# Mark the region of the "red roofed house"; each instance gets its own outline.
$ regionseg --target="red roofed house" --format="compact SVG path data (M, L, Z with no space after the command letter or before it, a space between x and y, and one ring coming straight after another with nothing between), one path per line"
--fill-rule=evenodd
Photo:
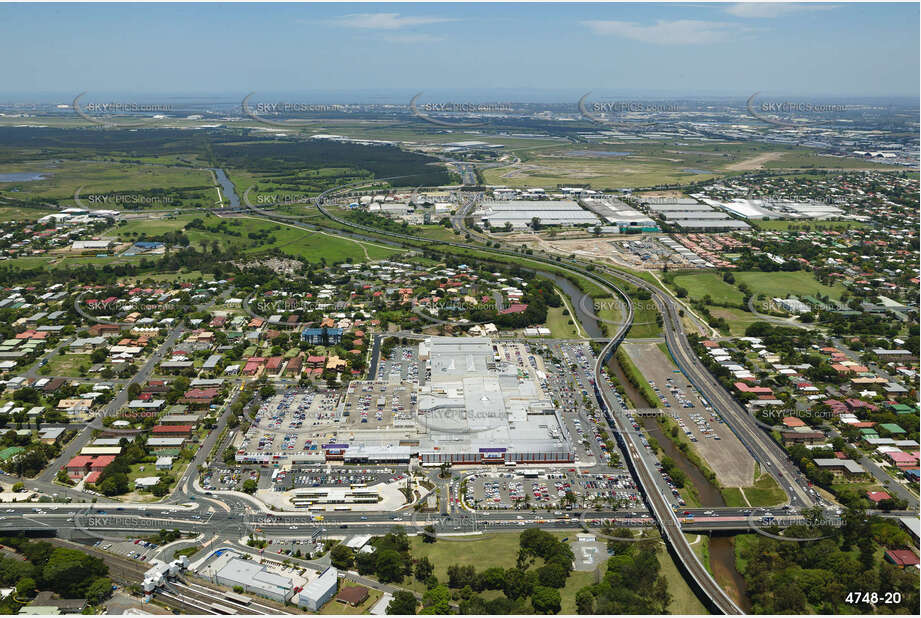
M867 498L873 502L877 504L882 501L891 499L891 496L887 492L879 491L867 491Z
M807 424L797 417L788 416L783 418L783 424L788 427L802 427Z
M254 376L258 374L262 368L265 362L265 359L261 357L250 357L247 361L242 371L243 375L250 375Z
M739 391L748 393L761 394L773 394L771 389L767 387L763 387L757 386L753 387L748 385L743 382L737 382L733 384Z
M285 373L289 376L295 376L300 375L304 359L304 355L299 355L294 358L290 359L287 364L285 369Z
M78 455L71 459L65 466L69 477L76 480L81 479L88 473L100 473L115 460L115 456L110 455L98 456ZM98 479L98 474L94 477Z
M185 392L180 402L181 403L199 405L210 405L218 394L218 388L194 388Z
M914 455L900 451L886 452L884 457L886 457L899 468L914 466L917 466L918 462L917 458Z
M192 425L157 425L152 428L152 434L158 437L181 437L186 438L190 436L192 429Z
M907 566L914 566L919 564L919 557L909 550L886 550L885 557L888 561L897 566L903 568Z
M275 356L269 358L266 363L266 372L272 375L276 375L280 372L283 359L281 356Z
M507 308L500 311L498 313L503 315L507 314L522 313L527 309L528 305L523 303L511 303Z

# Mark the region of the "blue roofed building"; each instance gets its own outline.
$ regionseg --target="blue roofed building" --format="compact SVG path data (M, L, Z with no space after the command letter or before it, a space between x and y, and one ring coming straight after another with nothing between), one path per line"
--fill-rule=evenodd
M306 328L302 331L301 336L302 340L310 344L329 345L334 345L339 343L342 337L343 329L339 328L332 328L324 327L322 328Z

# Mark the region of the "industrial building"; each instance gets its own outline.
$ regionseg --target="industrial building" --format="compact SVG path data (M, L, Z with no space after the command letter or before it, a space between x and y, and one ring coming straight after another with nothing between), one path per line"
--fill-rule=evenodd
M556 225L565 226L602 224L601 220L593 213L583 209L575 200L546 200L536 201L514 200L494 200L483 202L479 209L473 214L474 218L485 224L500 228L509 223L516 229L521 229L530 225L535 217L539 218L541 225Z
M655 232L660 231L656 223L648 216L632 208L623 202L613 198L588 198L583 200L585 207L599 216L605 221L618 228L619 233Z
M240 586L246 592L284 603L292 597L294 586L292 578L272 572L254 561L241 559L233 552L228 552L218 557L213 565L214 579L217 584L231 587Z
M839 217L845 214L843 210L835 206L823 202L762 199L747 199L737 198L727 201L711 199L701 196L702 201L713 207L737 216L748 219L776 219L780 218L795 219L825 219L833 217Z
M646 204L647 207L650 212L661 213L677 211L686 212L708 212L714 210L710 207L693 201L690 203L662 203Z
M316 612L326 603L334 597L338 590L338 570L333 567L329 567L317 578L309 582L298 595L297 600L297 604L307 610Z
M673 223L683 231L694 232L723 231L741 229L749 229L750 227L747 223L734 219L698 219L685 219L673 221Z

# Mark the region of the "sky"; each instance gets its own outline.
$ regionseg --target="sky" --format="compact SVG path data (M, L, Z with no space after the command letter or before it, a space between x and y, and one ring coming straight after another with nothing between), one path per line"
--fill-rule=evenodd
M562 101L589 92L675 96L746 96L757 91L780 95L878 97L919 95L919 3L837 3L817 4L652 4L386 3L256 4L234 3L157 4L0 4L0 57L4 58L0 101L46 96L72 98L81 92L142 95L215 96L237 100L249 93L330 93L351 100L389 100L397 93L466 92L472 100Z

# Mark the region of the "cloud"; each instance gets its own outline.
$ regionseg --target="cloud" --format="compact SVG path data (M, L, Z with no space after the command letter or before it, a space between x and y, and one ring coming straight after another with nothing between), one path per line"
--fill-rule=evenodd
M455 19L448 18L417 16L402 16L398 13L362 13L358 14L349 14L334 20L335 24L351 28L382 30L398 30L403 28L455 21Z
M838 5L826 4L816 4L812 3L808 4L786 3L776 2L778 3L743 3L735 4L725 7L724 11L729 14L737 17L748 18L774 18L794 13L807 11L826 10L836 8Z
M643 25L632 22L595 20L581 23L597 34L618 36L647 43L662 44L703 44L719 42L730 39L735 35L750 30L735 23L694 20L657 21L654 25Z

